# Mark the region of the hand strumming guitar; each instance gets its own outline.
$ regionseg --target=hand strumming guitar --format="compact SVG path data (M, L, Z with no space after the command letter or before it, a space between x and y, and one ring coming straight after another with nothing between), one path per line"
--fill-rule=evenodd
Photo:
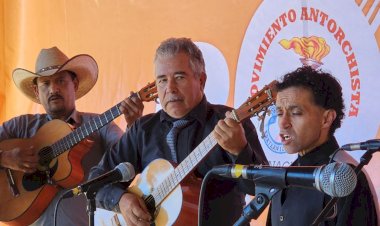
M128 226L136 226L134 225L144 226L144 225L148 226L150 225L151 217L146 206L144 202L141 198L134 194L130 193L124 193L119 202L119 204L120 210Z
M27 173L32 173L37 170L36 169L38 164L39 159L38 152L35 151L33 146L30 146L30 147L26 149L22 149L17 147L11 150L1 152L0 159L0 166Z

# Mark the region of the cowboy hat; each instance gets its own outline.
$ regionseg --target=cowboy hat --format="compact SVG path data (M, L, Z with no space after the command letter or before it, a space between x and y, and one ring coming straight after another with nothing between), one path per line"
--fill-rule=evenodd
M90 91L97 81L98 73L98 67L96 61L91 56L84 54L76 55L70 59L56 47L53 47L48 49L42 49L37 59L35 69L36 73L20 68L16 68L13 72L12 76L15 84L28 98L37 103L40 103L34 92L34 85L33 81L35 78L54 75L62 71L70 71L76 74L76 76L79 82L78 88L76 92L76 99L78 99Z

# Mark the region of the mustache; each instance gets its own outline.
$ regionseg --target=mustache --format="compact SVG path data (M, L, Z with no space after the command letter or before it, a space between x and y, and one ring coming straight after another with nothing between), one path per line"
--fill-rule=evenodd
M48 101L50 101L54 99L63 99L63 97L62 96L58 94L53 94L55 95L51 95L48 99Z
M181 101L183 100L183 98L179 96L169 96L171 97L167 98L166 102Z
M180 101L184 100L183 99L183 98L179 96L171 96L167 98L166 97L164 104L165 107L167 107L165 106L171 102Z

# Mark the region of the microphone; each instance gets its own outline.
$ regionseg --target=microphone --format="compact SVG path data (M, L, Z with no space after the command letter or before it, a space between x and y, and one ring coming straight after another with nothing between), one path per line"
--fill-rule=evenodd
M132 164L128 162L123 162L118 165L112 170L100 176L86 182L81 185L77 186L77 187L67 191L63 196L63 198L68 198L79 195L88 191L91 189L92 191L96 191L102 187L108 184L110 184L118 182L126 182L131 180L135 176L135 172L134 168Z
M368 140L364 142L348 144L342 146L341 149L343 149L347 151L364 150L379 150L380 148L380 140L378 139L371 139L373 140Z
M239 178L248 179L278 188L280 189L293 186L298 187L314 188L333 197L343 197L348 195L356 188L357 178L355 172L348 164L344 163L335 162L322 166L302 166L280 167L274 167L259 165L231 165L217 166L212 169L213 173L223 176L233 178Z

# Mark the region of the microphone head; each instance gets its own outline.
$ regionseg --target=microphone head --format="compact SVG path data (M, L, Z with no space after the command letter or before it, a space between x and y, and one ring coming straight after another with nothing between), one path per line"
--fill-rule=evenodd
M344 197L350 194L355 189L357 182L357 177L354 170L346 163L335 162L326 165L322 169L319 176L319 181L316 182L319 183L320 190L329 195L333 197Z
M119 170L122 176L122 180L121 178L120 182L127 182L131 180L135 175L135 171L133 165L131 163L127 162L124 162L117 165L115 169Z

